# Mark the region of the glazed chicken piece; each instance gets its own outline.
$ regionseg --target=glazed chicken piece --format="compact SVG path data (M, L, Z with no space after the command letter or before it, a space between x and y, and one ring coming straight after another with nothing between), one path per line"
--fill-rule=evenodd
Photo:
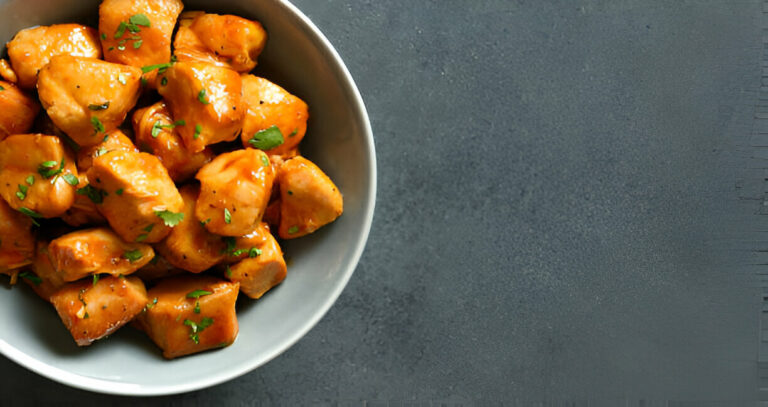
M187 126L185 121L173 122L164 102L161 101L151 106L136 110L133 116L133 126L136 142L142 150L155 155L159 158L168 171L172 179L177 182L182 182L193 176L200 168L211 160L214 155L210 148L205 148L202 152L193 153L187 150L175 127L180 126Z
M244 146L261 149L271 155L283 155L289 157L296 155L296 149L306 133L308 115L308 107L306 103L277 85L265 79L251 75L242 75L243 99L247 111L243 124L241 139Z
M61 289L52 295L50 299L64 324L70 332L78 346L88 346L93 342L111 334L130 321L147 306L147 294L144 286L140 279L133 277L121 277L105 276L94 282L89 279L67 284Z
M257 64L257 59L264 47L267 39L266 32L260 23L232 15L221 15L206 13L199 11L190 11L182 14L179 23L179 28L174 41L174 53L180 61L197 61L227 67L240 72L250 72Z
M281 208L279 236L284 239L290 239L304 236L333 221L343 213L343 198L338 189L328 176L313 163L305 158L298 156L285 162L280 169L279 180L281 199Z
M52 57L50 63L41 70L38 83L38 92L42 104L53 123L82 147L90 146L101 143L106 133L115 129L123 122L128 112L136 104L140 91L141 70L134 67L106 62L91 58L64 56Z
M137 319L138 324L163 352L163 356L170 359L211 349L225 347L233 343L238 335L238 324L235 311L235 304L240 284L227 282L211 276L181 276L162 280L148 292L149 304L146 312L141 314Z
M0 77L4 80L10 83L17 84L18 80L18 77L6 59L0 59Z
M53 265L63 280L67 282L75 281L93 274L129 275L145 265L154 258L154 251L150 245L139 243L129 243L124 241L108 228L95 228L75 231L50 241L49 252Z
M0 143L0 194L11 207L33 218L50 218L59 216L72 206L75 198L75 188L78 178L72 154L64 148L62 141L57 137L38 134L11 135Z
M170 228L181 220L184 203L167 171L155 156L145 153L116 150L95 158L87 174L90 184L88 193L115 232L127 242L158 243L170 233Z
M0 200L0 273L9 274L9 271L18 269L31 263L34 255L35 245L35 240L32 233L32 222L30 218L26 216L22 216L16 211L11 208L4 200Z
M244 259L256 257L260 253L260 248L268 243L271 236L270 228L265 222L259 222L252 231L245 235L237 237L224 237L225 248L223 251L227 254L223 262L227 264L234 264Z
M156 245L157 251L172 264L177 267L195 273L199 273L212 267L225 258L225 246L220 236L214 235L207 231L203 225L195 219L195 206L199 193L199 187L195 185L187 185L179 190L184 202L184 217L165 239Z
M39 104L14 84L0 80L0 140L14 134L22 134L28 132L32 126L40 108Z
M270 194L275 176L273 168L264 152L253 149L245 149L222 154L201 169L195 177L201 182L201 190L195 209L197 220L204 223L209 232L225 236L242 236L252 232L263 216Z
M140 68L169 62L171 56L171 41L173 32L177 19L183 8L181 0L104 0L99 7L99 30L101 34L101 42L105 60ZM154 84L156 71L149 71L145 77L149 84Z
M7 45L7 51L13 69L18 77L19 86L26 89L35 88L40 70L49 63L52 57L59 55L67 55L92 58L101 58L101 49L97 32L92 28L77 24L57 24L57 25L33 27L19 31ZM89 77L90 81L97 78Z
M174 121L183 120L186 124L175 128L188 150L194 153L203 151L206 145L235 140L242 129L242 123L245 113L241 96L242 89L240 75L233 70L197 62L176 62L159 77L158 92L163 96Z
M33 290L35 293L46 301L50 301L50 296L63 287L66 283L56 271L50 259L48 252L48 242L39 240L36 244L35 255L30 272L22 272L20 276Z
M93 159L109 152L119 150L126 151L139 152L132 140L121 131L117 129L105 134L100 143L92 146L81 148L77 155L77 166L80 172L84 172L91 168Z
M268 291L283 281L286 277L287 267L281 250L276 240L267 230L259 234L259 239L262 240L258 246L253 246L247 251L248 255L237 263L226 268L226 275L229 280L240 284L240 290L249 297L256 299L260 298ZM260 228L266 228L263 224Z
M89 190L87 187L89 183L86 175L82 173L78 175L78 181L77 186L79 193L76 193L74 203L61 217L64 222L71 226L77 227L84 225L97 225L106 223L106 219L99 212L96 205L88 196L85 192Z

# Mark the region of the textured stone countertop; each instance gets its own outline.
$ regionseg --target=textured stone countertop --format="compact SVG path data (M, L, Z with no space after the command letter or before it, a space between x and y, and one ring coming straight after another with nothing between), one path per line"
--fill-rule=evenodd
M767 398L760 390L768 344L761 342L764 275L768 268L768 187L768 77L760 77L768 71L767 18L760 0L536 0L293 0L335 44L357 82L371 115L379 166L377 210L368 245L354 276L334 307L308 335L288 351L260 369L223 385L184 395L139 400L86 393L59 385L0 358L0 405L24 401L127 405L289 405L392 406L410 405L661 406L736 406Z

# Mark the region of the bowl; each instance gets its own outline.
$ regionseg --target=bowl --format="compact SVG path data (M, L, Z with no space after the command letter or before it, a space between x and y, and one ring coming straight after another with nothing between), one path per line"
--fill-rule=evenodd
M345 212L337 221L306 237L282 243L290 267L285 282L257 301L240 300L238 304L239 336L231 347L168 361L162 358L161 353L144 334L128 326L107 339L85 348L78 348L50 305L39 299L23 284L11 288L3 278L0 284L0 319L4 325L0 333L0 352L13 361L41 375L70 386L101 393L138 396L165 395L197 390L233 379L262 365L292 346L318 322L336 300L354 271L365 245L373 216L376 186L376 168L374 146L369 120L359 91L337 52L312 22L287 0L220 0L213 2L185 0L185 9L234 14L260 21L268 32L269 40L254 73L272 80L306 101L310 107L309 127L302 145L302 153L312 160L332 178L344 195ZM77 21L96 27L98 0L0 0L0 40L7 41L21 28Z

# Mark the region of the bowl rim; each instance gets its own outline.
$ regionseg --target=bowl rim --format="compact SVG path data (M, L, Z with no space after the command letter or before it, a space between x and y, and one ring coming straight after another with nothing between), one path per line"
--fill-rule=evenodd
M97 393L126 396L157 396L179 394L202 389L226 382L248 373L272 360L290 348L309 332L324 316L336 301L347 284L356 268L366 245L372 223L376 199L377 183L377 167L374 142L370 121L364 102L355 82L339 54L327 38L309 18L288 0L275 0L275 4L280 7L306 31L310 33L309 38L331 64L335 71L340 73L341 82L351 95L354 102L355 115L360 117L366 148L369 170L368 189L366 193L367 201L363 211L364 218L361 237L354 248L351 259L331 294L302 326L273 351L262 357L257 358L234 369L220 372L192 381L180 384L155 386L141 384L123 383L75 374L40 361L22 352L0 338L0 353L17 364L53 381L72 387Z

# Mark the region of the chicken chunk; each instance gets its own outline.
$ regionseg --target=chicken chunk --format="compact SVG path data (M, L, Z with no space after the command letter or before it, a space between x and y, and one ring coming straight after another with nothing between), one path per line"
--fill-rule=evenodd
M256 299L260 298L268 291L280 283L285 279L287 272L287 268L282 251L274 237L268 232L262 236L265 241L255 250L249 250L250 255L236 264L226 269L226 275L229 280L240 284L240 290L249 297Z
M64 222L71 226L94 225L102 224L106 223L106 219L99 212L96 205L88 196L85 192L89 183L86 174L78 174L78 189L82 193L77 193L73 204L61 217Z
M0 140L14 134L22 134L28 132L32 126L40 108L39 104L14 84L0 80Z
M261 247L267 244L272 236L270 231L270 227L265 222L259 222L252 231L245 235L237 237L225 237L222 239L225 244L224 252L227 253L223 263L233 264L245 259L255 257L259 255Z
M222 154L201 169L195 177L201 182L201 191L195 209L197 220L204 223L209 232L225 236L241 236L252 232L264 214L275 176L273 168L264 152L253 149L245 149Z
M120 63L140 68L168 62L171 56L171 41L173 32L177 19L183 8L181 0L104 0L99 7L99 30L102 34L102 44L105 61ZM149 84L153 84L156 71L151 71L146 74L146 78Z
M30 218L25 216L21 216L18 212L13 210L4 200L0 200L0 273L8 274L8 271L17 269L32 263L35 247L35 240L32 233L32 222Z
M166 237L170 232L170 228L181 220L184 203L167 171L156 157L150 154L116 150L95 158L87 174L91 184L88 192L96 202L99 209L116 233L128 242L138 242L155 243Z
M203 225L195 219L195 207L199 192L199 187L195 185L188 185L179 190L184 202L184 218L171 232L165 239L156 245L157 251L173 265L182 269L195 273L199 273L212 267L225 258L225 246L220 236L214 235L207 231Z
M64 56L55 56L40 72L38 84L38 93L43 106L54 124L81 146L90 146L100 143L107 132L114 130L123 122L128 112L136 104L140 91L141 70L134 67L106 62L91 58Z
M216 348L228 346L234 342L238 333L238 324L235 311L235 304L240 284L227 282L211 276L182 276L162 280L147 293L151 306L147 306L147 311L139 316L137 320L140 326L163 352L163 356L169 359Z
M156 253L154 258L146 265L134 273L133 276L140 278L143 282L151 282L163 278L169 277L180 274L186 274L186 271L175 267L166 260L163 256L158 253Z
M79 346L88 346L93 342L111 334L140 314L147 304L147 292L140 279L133 277L121 277L105 276L94 282L90 279L68 284L52 295L50 299L61 319Z
M95 228L76 231L62 236L50 242L49 249L50 256L55 268L64 281L71 282L93 274L129 275L145 265L154 257L154 251L150 245L139 243L129 243L124 241L108 228Z
M242 101L242 89L240 75L233 70L197 62L176 62L161 75L158 91L164 98L174 120L183 120L186 124L175 128L189 151L194 152L203 151L206 145L235 140L241 131L245 110Z
M281 197L281 208L279 236L284 239L291 239L306 235L333 221L343 213L343 198L338 189L328 176L313 163L305 158L299 156L285 162L282 166L278 177L279 181Z
M76 24L57 24L58 25L32 27L19 31L7 45L8 55L12 66L18 78L19 86L26 89L34 88L38 79L38 74L50 61L52 57L59 55L67 55L92 58L101 58L101 50L96 29Z
M48 253L48 242L39 240L36 244L35 254L31 272L22 272L20 276L33 290L39 296L45 300L50 301L50 296L63 287L66 283L57 272L53 266Z
M72 154L66 150L58 137L35 134L12 135L0 143L0 194L11 207L33 218L50 218L59 216L72 206L75 198L75 186L78 178Z
M105 134L100 143L92 146L82 148L78 151L77 160L77 166L79 171L86 172L92 165L93 159L108 152L117 150L139 152L132 140L121 131L117 129Z
M265 79L251 75L242 75L243 99L247 111L243 124L241 139L244 146L261 149L271 155L282 155L291 156L295 155L295 151L306 132L309 114L307 104L303 101L277 85Z
M161 101L151 106L136 110L133 116L133 126L136 142L142 150L155 155L159 158L168 171L172 179L177 182L182 182L193 176L200 168L211 160L214 155L210 148L205 148L202 152L193 153L187 150L175 127L180 126L187 126L186 121L173 122L164 102Z
M250 72L257 64L257 59L266 44L267 36L266 32L260 23L232 15L219 15L197 11L182 13L179 24L179 28L174 41L174 53L180 61L198 61L231 68L239 72Z

